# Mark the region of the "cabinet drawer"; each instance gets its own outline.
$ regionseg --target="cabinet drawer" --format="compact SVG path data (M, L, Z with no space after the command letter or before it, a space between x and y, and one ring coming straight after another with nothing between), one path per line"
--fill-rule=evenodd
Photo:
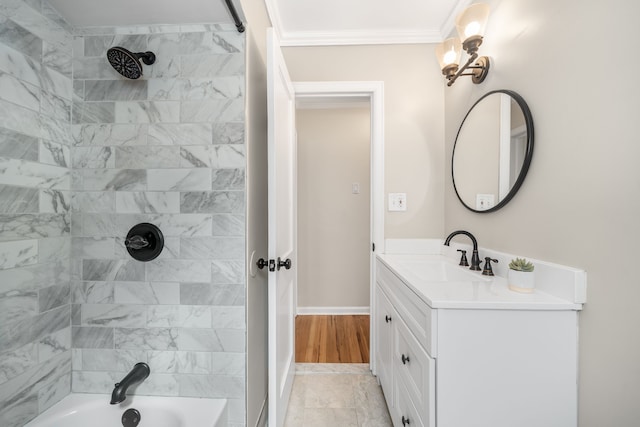
M376 367L378 378L384 392L389 409L393 406L393 371L392 367L393 349L393 326L395 321L398 321L396 312L383 291L380 286L376 285L375 318L375 324L377 332L377 337L375 345Z
M413 335L402 321L397 321L395 327L393 364L394 378L403 383L410 398L424 424L435 423L435 361L424 350Z
M376 260L376 280L389 296L392 303L410 330L415 336L420 343L427 351L431 357L437 357L437 339L436 335L437 315L437 311L428 306L424 301L403 282L385 265L380 260Z
M422 419L416 406L412 400L408 391L404 383L399 377L394 382L394 393L396 397L395 405L393 409L390 413L394 427L435 427L435 423L430 424Z

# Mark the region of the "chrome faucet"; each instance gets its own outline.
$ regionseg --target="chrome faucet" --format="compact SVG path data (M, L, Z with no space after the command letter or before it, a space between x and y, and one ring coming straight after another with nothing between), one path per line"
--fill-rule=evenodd
M472 254L470 270L478 271L481 270L480 265L480 259L478 253L478 246L476 238L468 231L458 230L451 233L445 240L444 245L449 246L451 239L455 236L461 234L468 236L472 240L473 246L473 250Z
M115 387L112 393L111 402L112 405L123 402L126 398L126 393L128 388L133 385L142 382L149 376L150 372L149 366L145 363L141 362L135 364L133 368L120 382L115 384Z

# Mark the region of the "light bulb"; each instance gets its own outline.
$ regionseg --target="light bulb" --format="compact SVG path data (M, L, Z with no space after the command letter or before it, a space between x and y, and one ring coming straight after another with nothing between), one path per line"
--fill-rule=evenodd
M473 21L469 23L468 23L465 29L465 39L475 35L478 35L480 32L481 26L479 22L477 21Z
M443 64L448 65L456 62L457 56L457 55L454 49L451 49L444 54L443 59Z

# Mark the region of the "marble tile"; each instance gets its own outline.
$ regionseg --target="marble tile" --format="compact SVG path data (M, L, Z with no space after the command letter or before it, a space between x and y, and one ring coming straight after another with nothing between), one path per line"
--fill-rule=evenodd
M35 264L38 260L38 240L18 240L20 241L8 242L0 242L0 269L5 270L9 268L22 267L22 266Z
M117 108L115 102L74 102L72 112L73 110L72 124L96 123L111 123L115 122L117 112Z
M244 398L244 378L240 377L209 375L185 375L178 376L178 381L181 396L215 398Z
M38 63L29 57L24 55L18 51L0 42L0 69L10 75L20 80L36 86L41 87L39 74L41 67Z
M169 305L158 305L156 306L149 306L147 314L148 322L148 327L174 327L197 328L207 328L211 327L212 319L211 308L206 306Z
M182 55L188 52L191 55L213 53L214 47L214 42L211 33L198 32L192 33L155 34L148 35L148 49L156 53L157 57L166 57Z
M11 185L18 185L28 187L32 187L47 188L63 190L70 190L70 176L69 171L65 168L41 164L37 164L21 160L8 159L0 158L0 168L3 172L0 176L0 184Z
M213 364L211 373L219 375L225 375L241 377L245 376L246 368L246 355L243 353L231 353L227 352L225 353L219 352L221 353L211 353Z
M67 146L51 141L41 140L39 146L39 152L40 162L45 164L67 168L71 167L71 151Z
M154 373L152 371L151 375L142 383L133 390L133 394L167 396L179 396L179 390L177 376L172 374L164 374Z
M4 101L0 98L0 126L18 133L20 133L38 138L45 138L49 136L44 129L39 126L42 119L38 112Z
M117 102L115 105L115 120L111 120L117 123L155 123L164 122L175 123L181 121L181 105L179 102L163 101L131 101L129 102Z
M38 348L36 343L30 343L12 351L2 352L2 357L0 357L0 385L26 371L38 362Z
M226 237L222 238L218 237L186 237L180 239L181 248L180 252L182 258L189 259L244 259L245 253L245 239L242 237Z
M96 281L143 281L145 278L145 265L135 260L115 260L85 259L83 262L83 280Z
M243 76L245 72L245 63L244 54L240 53L234 54L222 54L200 55L186 55L181 57L181 77L195 78L217 76Z
M71 132L75 146L114 146L137 145L147 145L147 125L121 124L86 124L84 125L77 125L71 126Z
M47 213L66 214L70 212L71 208L71 193L67 191L49 190L41 190L39 196L40 213Z
M72 210L76 212L93 213L115 213L115 191L106 191L80 192L77 191L72 193L72 203L71 201Z
M180 209L180 196L178 192L116 192L116 212L121 213L179 213Z
M236 31L229 31L227 32L220 32L212 33L212 38L215 45L214 53L240 53L244 52L245 33L239 33Z
M69 351L71 347L71 328L68 327L48 335L38 341L38 346L39 362L44 362L56 356Z
M212 273L211 282L214 284L239 284L244 283L244 260L239 261L235 260L211 260L212 268Z
M21 26L17 24L10 19L0 17L0 42L5 44L37 61L40 61L42 57L43 43L42 39Z
M81 308L82 324L84 326L126 327L137 328L145 327L147 324L147 308L141 305L100 304L83 304Z
M209 329L181 328L183 329L177 329L177 345L179 350L194 351L200 351L219 352L226 351L220 338L216 331Z
M119 282L115 284L114 302L121 304L180 304L180 284L177 282L153 282L149 283L131 282Z
M131 35L115 35L85 36L84 38L84 46L83 55L88 57L95 56L105 56L108 49L114 46L123 46L133 52L147 51L148 37L146 34L133 34Z
M87 303L94 304L111 304L115 302L114 293L114 289L117 285L112 282L105 283L105 282L74 281L71 285L71 302L77 304Z
M40 88L34 85L18 79L4 72L0 72L0 98L11 103L16 104L35 111L39 111L40 105L41 92Z
M212 364L211 353L207 352L177 351L148 351L149 364L153 372L164 373L199 374L212 374Z
M115 157L111 147L75 147L73 151L72 167L78 169L96 169L115 168Z
M83 225L82 223L83 236L90 236L96 238L113 238L113 236L126 235L126 232L120 232L117 224L118 218L115 214L99 214L87 213L82 215Z
M29 266L6 270L0 270L0 294L16 291L20 293L27 292L36 291L41 288L55 284L59 284L66 283L69 279L69 260L56 260L55 262L41 263Z
M39 297L39 311L43 312L66 305L70 303L70 283L65 283L46 287L39 290L38 299Z
M150 145L210 145L212 142L212 125L207 123L195 124L185 124L159 123L149 125L148 141Z
M246 313L245 307L239 306L217 306L212 308L211 325L214 328L233 329L246 330L246 325L245 321Z
M181 193L181 212L186 213L227 213L236 214L244 212L245 204L245 196L244 192L234 191L214 191L210 192L187 192Z
M28 213L39 213L39 193L38 189L20 187L7 185L0 185L0 211L7 214Z
M246 333L244 330L232 329L215 329L215 333L222 346L222 351L235 353L244 352L246 349Z
M85 101L142 101L147 100L147 95L148 91L147 86L147 81L143 80L128 80L121 79L117 80L85 80Z
M23 134L17 133L8 129L0 128L0 157L19 159L30 161L37 161L38 159L39 142L37 138Z
M211 276L211 262L207 260L155 260L151 263L147 263L146 268L148 280L159 282L164 281L175 282L188 281L201 282L208 281Z
M149 100L195 100L218 99L236 99L241 98L244 94L244 78L241 76L229 76L229 77L178 79L149 79Z
M56 260L69 259L71 255L71 238L64 236L66 237L48 238L40 239L38 246L39 251L38 256L40 263L48 263L56 261Z
M180 301L182 304L201 305L210 305L217 306L222 305L226 306L233 305L242 305L244 300L244 285L236 284L222 284L200 283L185 283L180 284Z
M70 229L69 216L65 214L0 214L0 241L8 241L12 240L49 237L55 237L69 235Z
M93 191L104 191L108 190L121 191L142 191L146 190L147 182L147 171L143 169L104 169L100 170L83 170L82 175L83 176L84 190Z
M173 328L115 328L115 349L122 349L147 350L160 350L164 351L171 350L178 350L178 330Z
M113 389L115 383L122 379L121 373L107 372L83 371L73 371L71 376L72 392L77 393L94 393L109 394Z
M71 311L69 304L65 304L60 307L47 311L36 316L35 321L32 325L32 340L39 340L47 335L65 328L70 325Z
M244 123L235 123L214 123L212 136L213 144L245 144L245 127Z
M49 13L51 9L45 7L44 2L41 11L36 11L26 5L16 10L15 14L12 15L11 19L40 38L70 49L71 45L71 37L68 30L58 25L56 21L59 19L59 15L55 13L56 19L52 20L54 13ZM51 17L45 16L48 13Z
M220 214L215 214L212 219L212 236L244 236L246 223L245 217L242 215Z
M147 169L148 189L152 191L206 191L211 189L212 175L211 169L198 168L200 169Z
M47 379L39 390L38 393L38 402L39 412L41 413L57 403L65 397L71 392L71 371L65 372L52 379Z
M120 74L111 67L105 55L104 56L92 57L73 57L73 65L74 79L85 80L99 79L114 80L119 78Z
M245 149L244 145L211 145L209 146L186 146L180 147L181 167L207 167L219 169L224 168L244 168L246 164Z
M143 147L133 146L115 147L116 168L134 168L138 169L157 168L172 168L179 167L180 160L179 153L180 147L174 146L147 146Z
M72 65L73 63L71 51L65 48L61 48L59 45L43 40L43 50L42 59L43 65L60 73L66 77L71 78L72 74Z
M37 315L38 311L38 293L34 290L14 290L12 291L0 294L0 323L6 325L25 320Z
M211 99L213 100L191 101L184 101L181 103L180 116L180 121L185 123L212 122L240 122L244 120L244 99L234 99L230 100L224 99Z
M72 329L72 344L73 348L79 348L83 349L87 348L114 349L114 329L101 327L89 327L85 326L79 327L74 326Z
M44 91L42 91L42 95L40 101L40 112L56 120L64 122L65 126L71 119L71 107L72 103L71 101Z
M237 168L235 169L216 169L212 171L212 190L245 190L245 169L241 168Z
M137 362L143 362L148 363L147 351L143 350L135 350L87 349L82 349L82 366L84 370L89 371L104 371L104 370L120 372L128 372ZM155 365L152 370L156 372Z
M116 235L125 235L132 226L140 222L149 222L154 224L161 229L165 237L194 236L206 236L211 235L212 230L211 225L211 215L203 214L148 214L146 215L118 215L119 225L120 230Z

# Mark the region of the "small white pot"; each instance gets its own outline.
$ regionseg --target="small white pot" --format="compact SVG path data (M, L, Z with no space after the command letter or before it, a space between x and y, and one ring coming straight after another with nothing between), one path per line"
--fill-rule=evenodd
M509 289L517 292L526 293L533 293L535 286L535 277L534 272L526 272L509 269L508 272L508 285Z

